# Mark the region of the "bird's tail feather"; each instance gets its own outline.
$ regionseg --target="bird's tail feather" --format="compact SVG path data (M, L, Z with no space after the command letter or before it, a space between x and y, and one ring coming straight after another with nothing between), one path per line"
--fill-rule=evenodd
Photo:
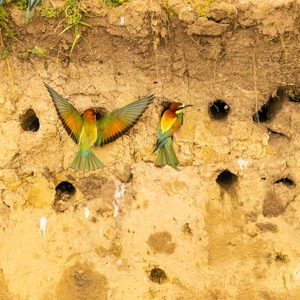
M176 156L175 152L171 138L169 138L164 145L159 148L158 152L158 156L156 161L155 164L156 166L161 167L165 165L168 165L172 167L177 170L178 170L177 166L179 162Z
M92 151L91 149L80 149L77 153L75 158L71 164L70 165L71 168L80 170L84 172L87 171L91 171L95 170L99 168L103 168L105 166L104 165L97 157Z

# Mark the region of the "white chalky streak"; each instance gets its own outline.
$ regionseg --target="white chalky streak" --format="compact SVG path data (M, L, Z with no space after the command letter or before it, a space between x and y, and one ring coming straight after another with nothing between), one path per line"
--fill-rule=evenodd
M113 203L114 211L113 217L117 217L119 212L120 200L123 196L126 190L125 187L124 183L121 184L121 188L118 182L116 185L116 190L115 190Z
M248 166L248 161L241 158L237 160L237 162L239 166L240 169L243 170L247 168Z
M125 22L125 20L124 16L121 16L120 19L120 23L119 24L120 26L124 26Z
M46 217L42 216L44 217L41 217L40 222L39 234L43 236L44 237L45 237L46 229L46 225L47 221Z
M90 212L88 208L86 206L84 209L84 215L87 220L90 215Z

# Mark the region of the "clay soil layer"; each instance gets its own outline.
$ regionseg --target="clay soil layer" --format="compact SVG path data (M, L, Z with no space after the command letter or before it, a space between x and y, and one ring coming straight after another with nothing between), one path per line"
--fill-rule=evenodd
M300 86L300 7L298 1L284 0L181 1L133 0L115 8L100 5L98 1L83 1L88 15L83 20L92 27L79 26L80 36L71 56L70 52L74 37L73 29L60 34L66 25L63 14L60 18L43 18L40 13L47 1L38 7L32 20L26 25L22 25L23 11L8 4L12 27L20 34L9 38L1 27L0 48L8 54L0 60L0 220L0 299L42 300L147 299L185 300L218 299L300 299ZM104 112L123 106L149 93L155 93L155 100L134 127L113 143L94 150L105 165L104 169L83 173L68 168L75 155L77 147L62 126L43 81L47 83L81 110L92 107ZM184 123L172 140L180 163L178 172L170 167L158 168L153 165L157 154L152 153L161 112L168 101L177 101L195 105L186 109Z

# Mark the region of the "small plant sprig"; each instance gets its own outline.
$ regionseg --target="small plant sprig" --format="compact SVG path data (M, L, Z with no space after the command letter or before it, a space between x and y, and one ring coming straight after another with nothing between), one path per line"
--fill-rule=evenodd
M173 11L169 6L169 2L168 0L164 0L164 6L165 10L169 17L170 17L174 16L174 12Z
M192 0L191 2L191 6L197 11L200 16L206 16L206 9L216 0L206 0L198 1Z
M67 26L66 27L60 34L61 35L67 31L73 28L74 30L74 37L72 45L70 51L70 55L71 57L73 51L81 36L81 31L80 33L79 26L81 25L89 27L93 27L91 25L83 21L84 17L89 16L89 15L82 5L81 6L80 0L67 0L66 3L64 11L65 13L65 17L67 22Z
M41 9L41 15L42 17L51 18L56 18L60 16L62 14L63 10L64 9L56 9L53 7L45 7Z
M12 3L16 5L16 6L22 10L24 10L28 7L27 6L28 1L26 0L4 0L3 3Z
M101 3L114 7L120 6L121 5L128 1L129 0L100 0L100 4Z
M5 59L9 56L11 48L11 40L18 34L14 29L12 25L10 17L8 12L2 3L0 7L0 59Z
M3 6L0 6L0 28L3 28L5 32L5 35L9 37L14 36L15 34L14 30L11 28L10 23L9 13L7 11Z
M26 51L19 54L19 58L24 59L28 59L31 53L32 54L41 57L45 57L47 54L47 49L42 47L35 46L35 47L26 50Z

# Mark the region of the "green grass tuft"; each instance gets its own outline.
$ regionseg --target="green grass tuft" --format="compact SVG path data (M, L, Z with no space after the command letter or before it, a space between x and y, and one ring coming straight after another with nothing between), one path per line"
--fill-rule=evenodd
M4 30L4 35L9 38L14 36L17 34L13 29L10 23L10 17L8 11L2 6L0 6L0 28L3 28Z
M4 5L6 3L12 3L14 4L21 9L24 10L28 7L27 6L28 1L26 0L5 0L3 1Z
M41 13L40 11L42 17L51 18L56 18L60 16L63 13L63 9L56 9L52 7L45 7L41 9Z
M31 54L41 57L45 57L46 56L48 52L46 48L36 46L23 52L19 53L18 57L25 60L29 58Z
M206 9L216 0L201 0L203 1L196 0L192 0L191 3L191 7L197 11L200 16L206 16Z
M105 4L109 6L116 7L121 5L128 1L129 0L100 0L101 5L102 4Z
M85 9L84 4L85 3L78 0L67 0L66 3L64 11L65 13L65 19L67 24L65 28L60 34L61 35L72 28L74 30L73 37L74 37L72 45L70 51L70 55L71 57L73 51L79 40L81 36L80 27L80 25L90 27L92 26L82 20L89 15Z
M174 12L169 6L169 1L167 0L164 1L164 6L165 10L169 17L173 17L174 16Z
M24 10L26 9L28 4L26 3L28 3L27 0L19 0L15 1L12 2L15 2L18 7L23 10Z

